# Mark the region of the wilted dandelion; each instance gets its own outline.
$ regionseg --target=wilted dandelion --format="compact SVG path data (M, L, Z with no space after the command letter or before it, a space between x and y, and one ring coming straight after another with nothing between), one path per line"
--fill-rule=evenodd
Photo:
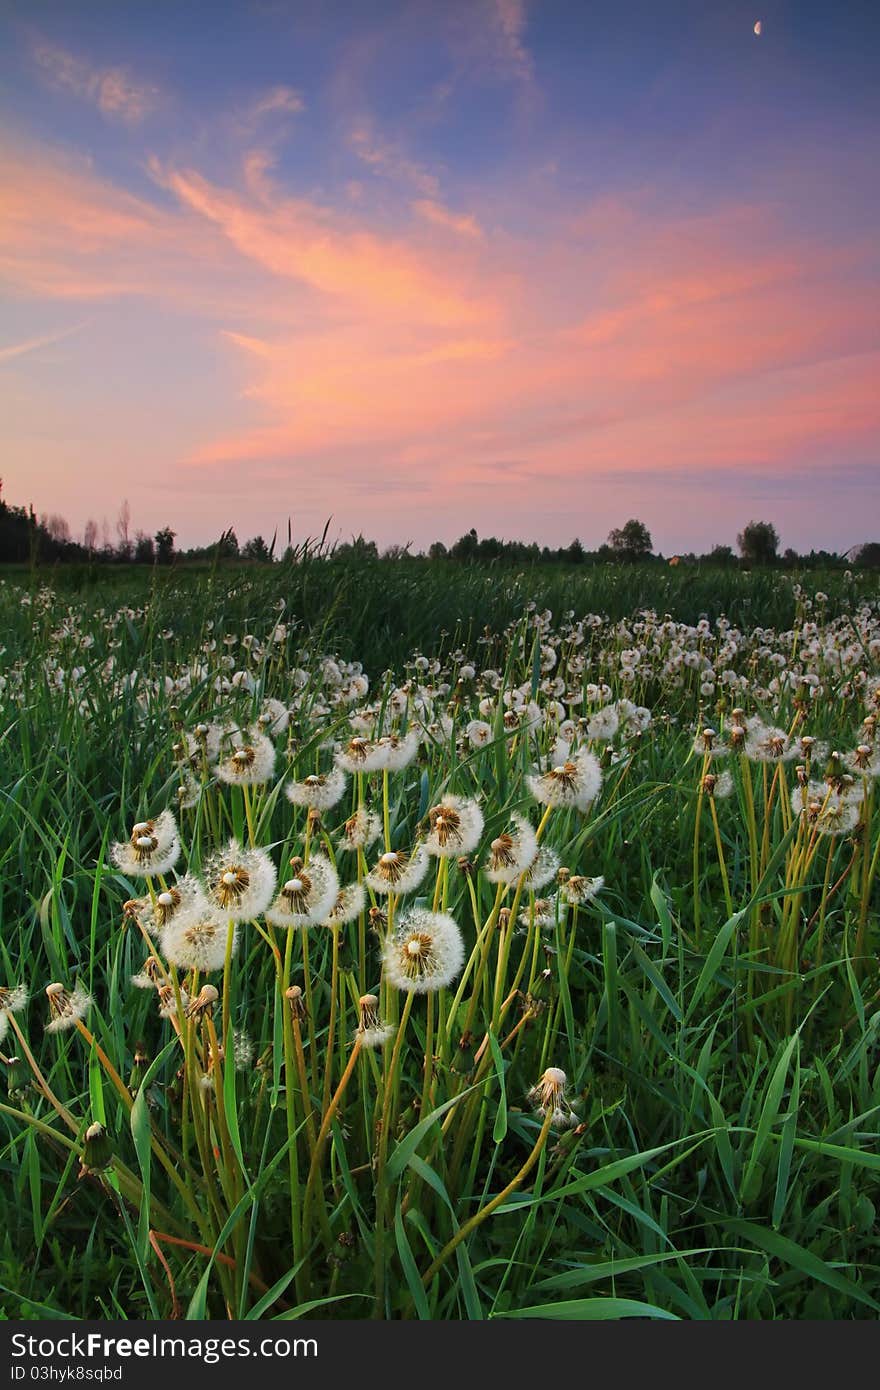
M309 927L325 921L335 905L339 891L339 879L329 859L321 855L314 855L306 867L298 856L290 861L290 876L281 887L273 903L266 910L266 920L280 927Z
M533 924L541 932L555 925L556 918L556 900L552 898L535 898L530 906L522 909L519 915L519 923L522 927L527 929Z
M860 814L860 800L855 797L838 791L823 782L812 780L803 786L796 786L791 793L791 804L793 813L804 818L817 833L824 836L837 836L851 833L858 823Z
M354 850L366 848L377 840L382 833L382 822L380 816L373 811L366 808L359 808L357 812L346 821L340 841L340 848Z
M94 1001L88 993L77 987L72 991L68 991L64 985L56 982L47 986L45 991L50 1007L51 1020L46 1026L46 1033L56 1033L72 1027L83 1018Z
M359 1021L354 1039L364 1048L380 1048L395 1032L394 1025L382 1023L378 1011L378 999L375 995L369 994L361 997L358 1002L359 1014Z
M0 1043L4 1039L9 1027L8 1019L10 1014L19 1013L26 1007L28 1000L28 993L25 986L21 985L13 987L0 988Z
M165 810L157 818L135 823L128 841L114 843L110 848L110 856L114 864L129 877L151 877L167 873L175 864L180 854L180 841L175 817L171 811Z
M761 762L786 762L797 756L797 748L783 729L763 724L759 719L750 722L745 742L745 753L750 760Z
M550 1067L545 1070L537 1083L527 1092L527 1098L537 1113L544 1118L552 1114L552 1125L557 1128L569 1128L579 1124L579 1118L567 1098L565 1092L567 1081L566 1073L558 1068Z
M212 984L205 984L200 990L198 995L185 1007L185 1014L188 1019L204 1017L211 1018L219 999L219 992Z
M365 884L376 893L401 895L411 892L420 885L428 869L429 857L424 845L420 843L411 854L401 851L388 851L381 855L375 866L365 877Z
M602 782L602 773L597 758L587 750L583 750L572 759L539 774L529 774L526 779L529 790L536 800L549 807L573 807L583 812L587 811L600 793Z
M525 873L524 885L527 890L534 893L538 893L549 884L555 880L560 866L560 857L556 850L543 843L539 848L535 857Z
M510 885L514 883L531 868L538 853L538 843L534 829L524 816L513 814L511 828L503 832L491 842L489 863L485 869L485 876L491 882Z
M234 746L227 754L219 759L215 771L219 780L232 785L262 785L273 776L276 757L275 747L271 739L256 725L241 739L233 739Z
M593 901L602 890L605 882L604 877L589 877L578 875L571 875L559 889L560 896L571 906L583 906Z
M196 911L208 905L202 885L194 875L186 875L151 898L138 899L124 906L132 910L140 923L150 936L157 938L169 923L181 912Z
M345 793L347 781L344 771L337 767L327 774L310 774L301 781L291 781L285 785L285 794L292 804L318 810L323 812L335 806Z
M332 926L342 926L356 920L365 909L366 905L366 892L363 884L352 883L340 889L337 895L335 903L325 919L326 924Z

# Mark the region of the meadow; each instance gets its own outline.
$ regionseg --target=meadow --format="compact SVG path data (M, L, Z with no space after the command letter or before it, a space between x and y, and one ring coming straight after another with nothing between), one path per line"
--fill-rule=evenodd
M0 1305L6 1318L875 1319L880 1311L880 1257L876 1213L880 1116L880 979L877 962L880 593L871 575L613 566L522 569L325 556L304 546L289 563L192 570L9 572L0 583L0 1171Z

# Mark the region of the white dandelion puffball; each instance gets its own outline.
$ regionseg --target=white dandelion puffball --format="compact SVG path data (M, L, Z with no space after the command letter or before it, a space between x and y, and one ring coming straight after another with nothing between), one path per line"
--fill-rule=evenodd
M310 774L301 780L288 782L285 787L285 794L292 804L317 810L321 812L328 810L337 804L345 792L347 781L345 773L341 767L337 766L328 774Z
M573 807L583 812L588 810L599 794L602 784L602 771L595 755L584 749L571 760L538 774L529 774L526 779L529 790L536 800L549 807Z
M425 842L428 853L436 857L455 857L469 854L477 847L482 833L484 822L482 811L475 800L449 794L428 811L430 830Z
M271 858L264 850L257 848L245 849L233 838L225 849L212 855L205 866L204 875L208 899L212 907L228 920L241 921L253 919L265 910L272 898L276 883L276 870Z
M408 912L386 943L383 953L384 970L388 980L394 987L405 992L424 994L434 992L447 987L458 977L464 962L464 945L460 930L452 916L419 908Z
M237 949L237 928L231 927L228 919L220 916L216 909L209 909L182 914L174 919L162 935L161 942L163 952L170 964L184 970L195 970L201 973L210 973L224 969L229 930L233 931L233 955Z

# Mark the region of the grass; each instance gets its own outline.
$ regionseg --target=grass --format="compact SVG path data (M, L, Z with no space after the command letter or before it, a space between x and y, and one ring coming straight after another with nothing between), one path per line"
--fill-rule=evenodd
M10 577L0 591L3 630L0 985L28 985L30 1006L6 1018L7 1095L0 1104L0 1301L8 1317L683 1318L875 1318L880 1307L875 1209L880 1105L876 947L878 833L873 774L828 759L875 743L872 715L880 639L876 586L865 577L780 575L628 568L515 571L304 556L298 566L146 575ZM261 914L240 926L237 955L208 977L221 995L211 1017L159 1019L154 992L129 985L144 964L151 896L174 879L139 880L115 864L110 847L167 806L179 817L183 869L201 874L231 835L269 854L284 883L288 859L326 855L344 884L362 882L383 848L410 849L429 835L432 809L448 794L478 800L485 827L468 855L436 858L413 894L373 895L345 927L275 928ZM463 970L436 996L399 993L382 967L383 943L417 906L450 914L464 938ZM401 770L351 775L340 803L317 818L283 796L285 782L328 771L358 712L362 733L418 731L419 754ZM292 713L271 779L248 790L217 780L194 729L229 719L246 729L271 697ZM571 875L605 879L603 891L574 907L558 875L536 892L520 874L501 892L484 874L492 843L520 814ZM571 716L571 748L598 758L603 789L587 810L535 804L527 778L556 759ZM800 814L794 759L764 761L739 750L735 705L794 740L808 732L820 742L806 780L824 787L818 812ZM78 1027L46 1035L48 982L77 984L95 1000ZM574 1120L564 1126L529 1097L547 1067L562 1069ZM377 1050L354 1045L359 996L369 991L395 1034ZM378 814L381 841L356 854L340 850L340 827L359 806ZM619 727L605 739L576 723L611 704ZM174 990L205 984L170 968L163 938L149 943ZM91 1123L105 1126L114 1157L106 1167L84 1140ZM482 744L467 733L475 719L488 726ZM839 798L840 833L824 833ZM305 1017L287 995L301 987Z

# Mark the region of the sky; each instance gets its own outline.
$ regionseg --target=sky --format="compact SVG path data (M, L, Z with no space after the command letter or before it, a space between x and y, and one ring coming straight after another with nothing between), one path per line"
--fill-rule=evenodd
M66 516L76 536L91 517L112 535L125 498L136 529L173 528L181 545L204 544L232 525L240 538L321 535L424 547L468 531L561 546L578 536L589 549L634 515L666 554L732 543L750 518L773 520L785 547L845 550L880 533L880 185L875 174L880 120L880 5L806 0L349 0L0 0L0 471L5 499Z

